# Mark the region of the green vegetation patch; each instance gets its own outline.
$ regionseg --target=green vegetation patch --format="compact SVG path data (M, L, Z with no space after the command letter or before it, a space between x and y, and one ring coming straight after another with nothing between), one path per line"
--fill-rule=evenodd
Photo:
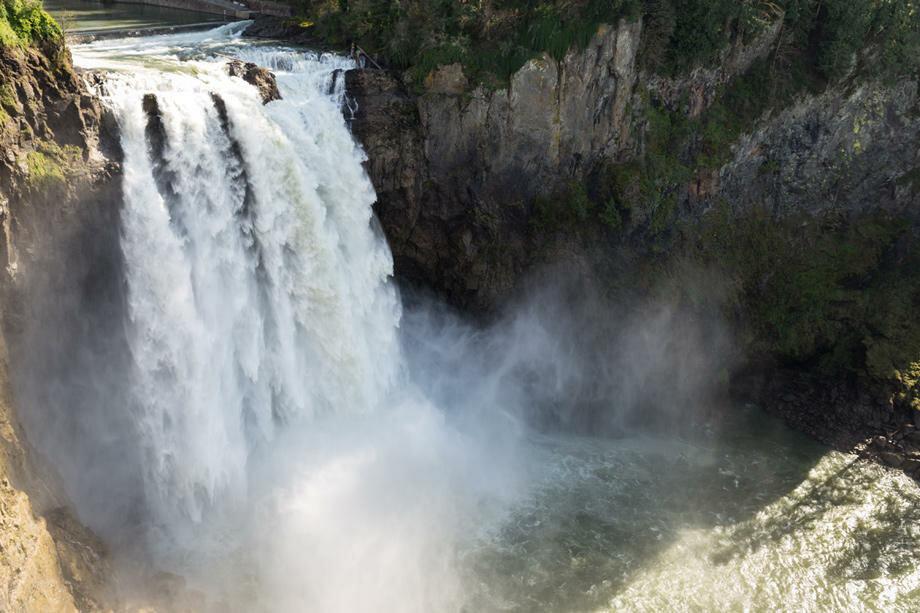
M67 180L79 171L82 160L82 152L80 148L72 145L61 146L49 141L42 141L36 149L26 154L25 163L27 174L27 181L32 189L39 191L64 188Z
M698 66L716 64L731 43L747 43L771 24L781 22L777 47L780 66L807 56L824 78L835 81L862 65L863 69L876 75L896 76L916 72L920 66L920 9L916 0L644 0L644 33L640 58L645 67L657 72L674 75L686 72Z
M298 23L308 24L320 38L344 48L354 41L389 67L408 70L417 84L437 66L460 62L472 83L501 86L527 61L544 53L559 60L571 49L585 48L601 24L615 25L620 19L644 20L639 60L647 70L670 75L682 74L694 68L718 63L729 45L748 43L770 26L780 24L774 69L793 72L804 61L825 79L836 81L860 66L867 74L894 76L917 72L920 63L920 0L480 0L472 3L453 0L292 0Z
M812 367L825 374L867 376L894 386L905 403L920 409L920 322L915 315L920 312L920 248L905 222L879 213L851 220L830 215L817 219L802 215L779 219L760 209L739 216L722 207L711 212L704 221L701 231L688 241L689 251L705 266L719 270L732 287L735 298L733 317L743 325L750 349L788 365Z
M7 46L25 46L45 42L59 42L63 40L62 30L55 20L46 12L42 8L41 2L36 0L0 0L0 45Z
M430 71L441 65L460 63L473 83L502 86L527 61L544 53L560 60L570 48L583 48L597 32L601 23L615 24L621 18L636 19L642 14L642 0L483 0L479 2L459 2L452 0L305 0L292 3L296 11L314 23L317 35L331 43L346 47L352 40L390 67L408 70L418 84Z

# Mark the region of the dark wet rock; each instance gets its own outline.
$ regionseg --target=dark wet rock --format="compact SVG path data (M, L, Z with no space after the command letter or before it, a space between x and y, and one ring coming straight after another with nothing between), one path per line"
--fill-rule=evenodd
M885 464L894 468L899 468L903 466L905 461L903 456L897 453L891 452L882 452L878 454L879 459Z
M920 467L913 462L920 460L916 444L918 432L910 422L909 410L891 401L891 396L880 390L869 390L853 382L844 383L832 378L822 378L802 370L758 368L749 373L742 373L733 378L731 394L736 401L752 403L781 418L790 426L839 451L856 454L862 458L901 470L916 478Z
M305 27L296 19L264 15L256 17L251 25L246 28L242 35L246 37L284 40L288 43L306 46L315 49L332 50L326 43L314 35L311 27Z
M277 100L282 99L277 83L275 75L270 71L253 63L245 63L238 60L234 60L228 63L228 73L232 76L238 77L257 88L264 104Z

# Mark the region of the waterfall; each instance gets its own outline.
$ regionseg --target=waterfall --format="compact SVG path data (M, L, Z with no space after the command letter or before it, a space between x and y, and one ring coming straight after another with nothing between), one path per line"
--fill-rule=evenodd
M107 489L96 478L89 488L78 477L84 466L60 463L80 514L105 535L125 519L122 511L100 515L99 493L121 501L131 489L136 500L122 503L155 566L183 575L218 602L230 598L238 610L456 610L464 600L459 562L461 535L476 534L515 489L508 438L485 435L479 425L461 430L410 378L399 335L401 304L391 280L394 261L373 217L374 191L362 166L365 156L346 127L343 73L353 62L339 56L247 43L237 39L238 25L209 32L94 43L75 49L76 64L105 72L97 91L117 121L123 159L122 250L124 257L124 325L130 363L116 366L128 380L129 406L104 403L85 419L101 425L128 411L131 427L86 429L113 434L105 440L74 442L79 449L110 448L137 467ZM263 104L256 88L227 72L229 58L255 62L275 72L283 99Z
M393 260L373 218L374 191L362 167L365 156L348 131L343 73L353 64L345 58L242 40L236 23L209 32L96 42L74 48L74 64L103 73L90 80L117 124L123 169L118 232L101 238L102 270L51 266L53 282L36 287L31 324L21 343L17 395L28 439L53 467L78 516L109 544L125 609L278 612L753 609L915 610L920 576L916 569L920 495L914 481L804 439L750 406L710 412L711 382L724 376L722 323L687 317L668 296L617 306L566 270L560 283L547 277L489 326L471 326L446 308L420 297L404 312L392 282ZM255 62L276 72L282 99L264 105L256 88L228 73L231 59ZM111 216L77 235L79 250ZM179 588L160 571L183 577L188 589Z
M395 333L400 312L393 288L387 284L393 263L384 240L371 229L373 190L361 166L363 158L347 129L339 109L344 85L340 78L328 95L335 71L348 66L345 60L332 57L292 59L292 52L261 53L263 63L287 70L280 75L285 98L264 107L255 88L228 74L224 62L204 61L184 65L182 71L117 74L107 82L105 98L117 117L124 157L123 249L126 263L129 339L133 363L136 422L142 433L148 495L160 513L179 513L197 521L214 498L245 492L248 458L287 424L330 413L364 413L375 410L393 382L401 364Z

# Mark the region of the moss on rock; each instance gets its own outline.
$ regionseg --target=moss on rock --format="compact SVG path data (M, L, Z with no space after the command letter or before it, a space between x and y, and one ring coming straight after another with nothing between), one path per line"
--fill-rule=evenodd
M26 153L25 158L26 177L30 188L34 190L48 190L65 188L67 179L80 172L82 167L82 151L78 146L67 145L62 147L51 141L40 141L35 149Z
M11 46L15 45L24 46L46 42L60 43L63 39L63 33L58 23L46 12L42 8L41 2L33 0L0 0L0 45Z
M917 384L920 379L920 324L914 315L920 311L920 247L904 221L877 213L850 219L828 216L820 220L803 215L777 218L760 209L739 218L724 208L713 212L704 220L703 231L688 241L688 252L696 255L702 264L721 270L735 292L731 315L741 329L750 352L790 366L808 367L832 377L851 376L866 377L895 390L898 403L920 409Z

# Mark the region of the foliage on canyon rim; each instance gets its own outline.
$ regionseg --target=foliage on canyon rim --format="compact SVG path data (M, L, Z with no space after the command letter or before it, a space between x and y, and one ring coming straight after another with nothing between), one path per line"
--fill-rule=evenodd
M817 71L826 79L841 79L859 65L888 73L915 71L920 63L920 8L915 0L425 0L291 0L293 7L323 39L343 45L353 40L392 68L409 69L419 80L439 65L461 63L472 82L501 85L527 61L543 53L560 60L569 49L586 47L601 24L642 18L645 24L640 58L649 70L671 74L718 62L724 49L733 41L749 39L777 20L783 21L780 56L785 60L808 54Z
M0 0L0 45L7 46L26 46L43 42L59 43L63 38L62 30L55 20L46 12L42 8L41 2L36 0Z

